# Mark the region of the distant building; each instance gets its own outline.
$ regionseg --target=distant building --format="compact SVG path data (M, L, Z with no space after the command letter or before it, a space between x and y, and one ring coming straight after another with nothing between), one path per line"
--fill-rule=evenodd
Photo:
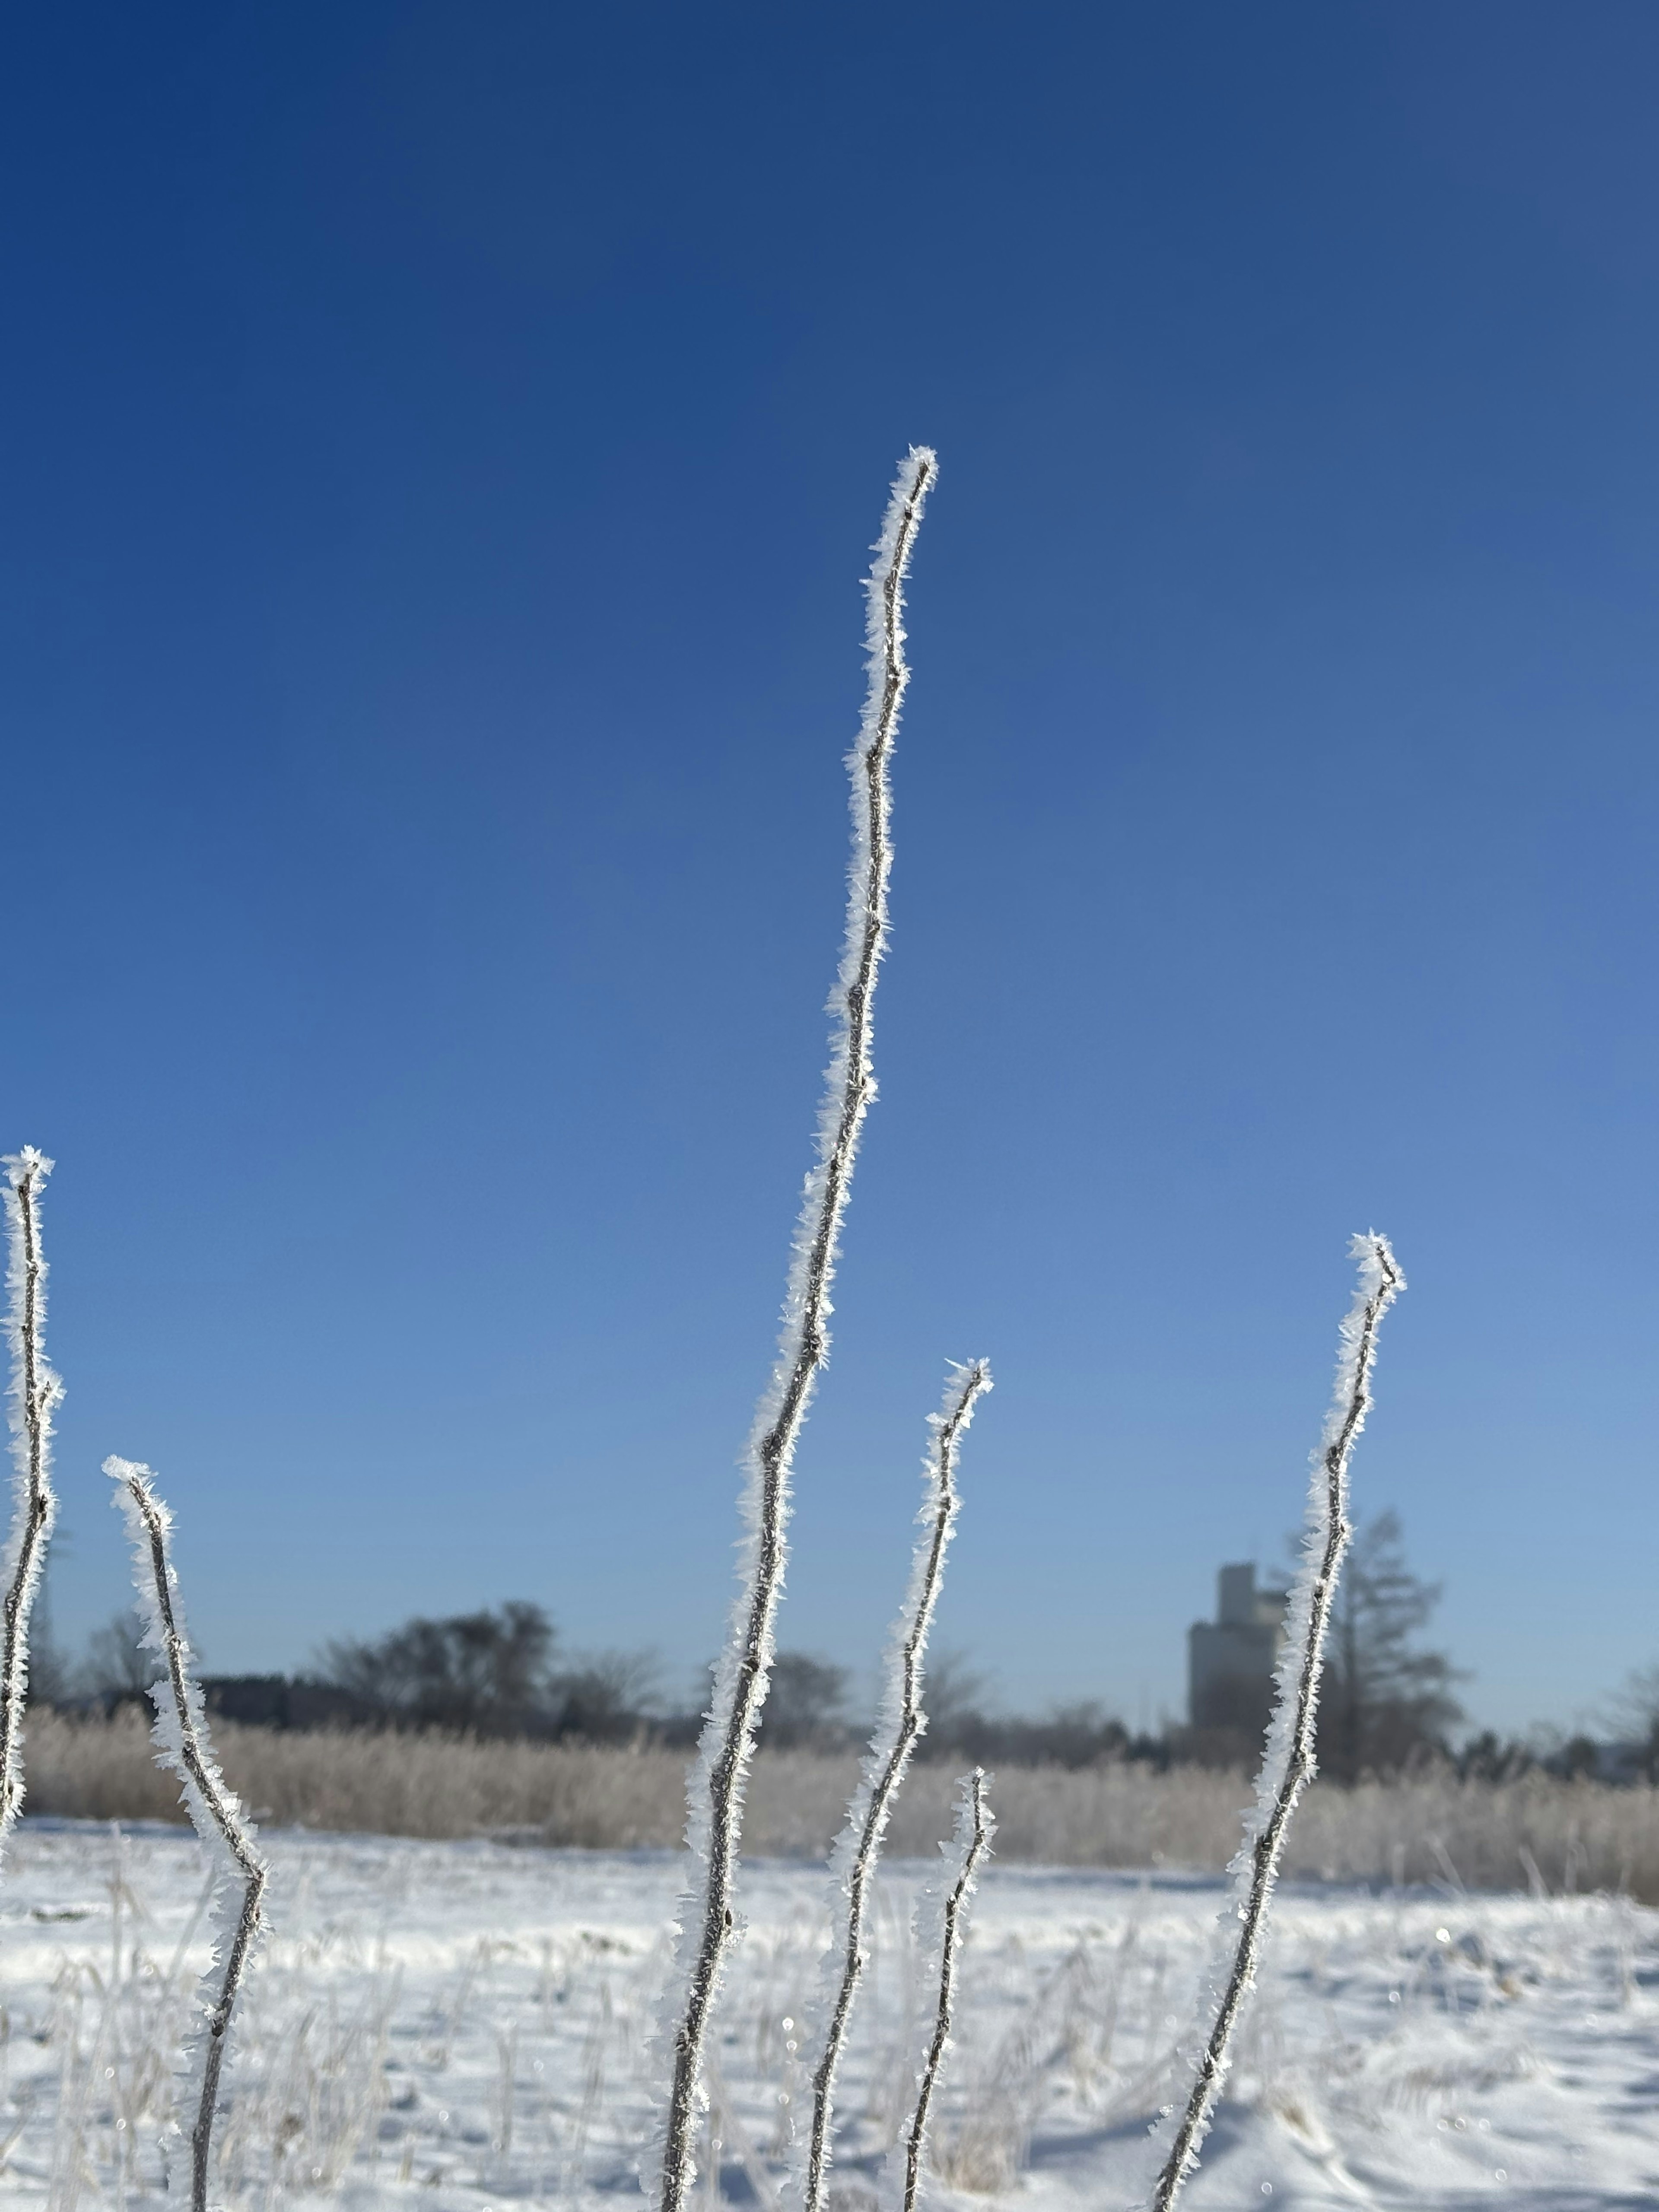
M1255 1563L1224 1565L1218 1577L1218 1616L1216 1621L1195 1623L1189 1631L1189 1723L1194 1729L1240 1731L1259 1737L1265 1730L1272 1708L1274 1672L1288 1599L1285 1591L1256 1589Z

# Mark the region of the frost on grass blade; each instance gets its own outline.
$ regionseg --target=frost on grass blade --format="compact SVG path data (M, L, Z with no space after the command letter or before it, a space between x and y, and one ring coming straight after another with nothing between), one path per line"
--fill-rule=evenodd
M30 1624L58 1506L51 1480L52 1416L63 1395L63 1385L46 1361L44 1344L46 1267L40 1238L40 1194L54 1164L33 1146L5 1158L5 1203L9 1243L7 1328L11 1368L8 1401L14 1465L14 1510L3 1563L3 1648L0 1650L0 1850L21 1810L23 1798L22 1722L27 1692Z
M933 2106L951 2044L955 2012L957 1977L968 1911L981 1864L989 1851L996 1825L988 1801L988 1777L978 1768L959 1780L960 1796L954 1838L940 1846L948 1864L942 1881L924 1900L917 1913L917 1948L923 1958L938 1958L939 1972L933 2029L917 2080L917 2100L904 2138L902 2212L915 2212ZM883 2189L883 2202L889 2201L891 2191Z
M924 1495L908 1589L890 1643L880 1711L848 1814L830 1861L832 1937L817 2014L826 2022L812 2069L813 2107L798 2181L805 2212L820 2212L832 2160L835 2081L866 1961L864 1924L869 1893L892 1808L916 1743L927 1728L921 1697L926 1648L960 1503L954 1480L958 1448L980 1398L993 1387L988 1363L978 1360L952 1368L940 1410L928 1417L932 1436L925 1463Z
M1341 1325L1336 1384L1320 1449L1314 1458L1301 1562L1292 1586L1278 1667L1276 1698L1246 1838L1231 1868L1231 1892L1222 1922L1223 1954L1206 2007L1209 2027L1193 2057L1193 2081L1184 2106L1174 2112L1170 2145L1152 2192L1153 2212L1169 2212L1196 2161L1230 2065L1231 2038L1256 1974L1267 1912L1281 1863L1286 1832L1302 1792L1315 1772L1315 1729L1325 1638L1340 1567L1351 1538L1348 1477L1352 1451L1371 1404L1370 1386L1380 1322L1406 1283L1386 1238L1374 1231L1354 1237L1351 1249L1360 1266L1356 1296Z
M835 1024L815 1162L805 1184L784 1306L779 1353L745 1452L740 1584L690 1788L688 1838L692 1872L680 1909L662 2029L672 2077L656 2147L660 2212L682 2212L693 2179L706 2039L736 1921L732 1899L745 1784L774 1655L774 1622L786 1565L790 1466L817 1373L828 1355L830 1284L860 1127L875 1091L871 1047L872 998L887 929L886 886L890 866L889 766L908 672L903 656L902 583L926 498L938 471L933 453L912 447L894 483L866 588L869 681L859 738L848 758L854 831L844 949L830 1005Z
M215 1874L210 1922L215 1947L197 2024L189 2041L185 2111L195 2108L191 2136L191 2212L205 2212L213 2127L229 2028L255 1944L264 1930L263 1901L269 1873L240 1801L226 1784L213 1755L202 1692L194 1674L171 1554L172 1513L155 1492L149 1468L112 1455L103 1469L118 1486L115 1499L125 1514L134 1555L134 1577L145 1647L156 1654L161 1671L151 1688L157 1759L179 1777L185 1804Z

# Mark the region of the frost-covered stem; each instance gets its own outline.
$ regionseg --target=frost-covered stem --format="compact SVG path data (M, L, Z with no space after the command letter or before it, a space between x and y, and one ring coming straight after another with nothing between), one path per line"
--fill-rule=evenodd
M925 1650L960 1502L954 1481L957 1449L980 1397L993 1386L988 1363L980 1359L952 1370L940 1411L928 1417L932 1435L926 1464L924 1499L908 1591L890 1644L882 1709L845 1827L831 1860L836 1929L830 1956L839 1961L823 2046L813 2075L814 2100L801 2193L805 2212L819 2212L830 2166L835 2081L866 1957L863 1939L866 1909L890 1812L916 1742L927 1725L921 1700Z
M232 2016L263 1922L263 1900L269 1874L236 1796L228 1788L213 1757L202 1692L194 1677L170 1553L171 1513L154 1489L150 1468L112 1456L103 1469L118 1485L134 1550L135 1581L149 1627L143 1642L160 1655L166 1672L150 1690L157 1713L154 1731L159 1758L179 1777L192 1825L224 1876L241 1885L234 1916L215 1914L220 1923L215 1960L223 1966L198 2033L194 2057L200 2070L200 2095L191 2133L191 2212L207 2212L209 2165L219 2087Z
M1265 1925L1290 1821L1304 1789L1314 1776L1316 1722L1325 1640L1340 1566L1350 1540L1348 1472L1352 1451L1371 1404L1370 1384L1379 1322L1406 1283L1386 1238L1374 1231L1354 1238L1351 1250L1360 1263L1356 1299L1342 1323L1336 1388L1321 1449L1315 1457L1302 1561L1292 1589L1278 1669L1277 1693L1249 1831L1233 1867L1234 1889L1230 1914L1240 1923L1236 1947L1188 2101L1153 2191L1153 2212L1169 2212L1194 2166L1231 2062L1231 2041L1257 1970Z
M950 2046L954 2010L957 1963L977 1869L988 1850L994 1826L987 1800L987 1776L977 1767L958 1784L962 1792L953 1844L958 1871L946 1891L943 1905L940 1974L934 2028L919 2082L917 2100L906 2141L903 2212L914 2212L932 2104Z
M15 1470L13 1524L4 1558L3 1648L0 1652L0 1847L21 1811L24 1792L21 1752L23 1716L27 1688L30 1621L58 1507L51 1480L52 1413L62 1397L62 1382L45 1361L44 1338L46 1265L41 1253L39 1218L40 1194L54 1164L33 1146L4 1158L7 1177L4 1198L9 1243L8 1335L11 1351L10 1420Z
M682 2212L695 2172L695 2141L706 2036L734 1925L732 1899L746 1777L773 1657L773 1626L785 1567L790 1465L817 1372L827 1357L830 1282L860 1126L875 1091L871 1055L872 1005L887 923L886 886L890 866L889 763L908 673L903 654L902 581L938 459L928 448L911 448L894 484L866 589L870 678L860 737L848 757L854 833L844 950L831 1007L836 1020L815 1166L806 1182L785 1304L779 1355L745 1452L744 1578L690 1787L690 1844L701 1875L684 1904L677 1966L684 1995L672 2033L672 2077L662 2148L661 2212Z

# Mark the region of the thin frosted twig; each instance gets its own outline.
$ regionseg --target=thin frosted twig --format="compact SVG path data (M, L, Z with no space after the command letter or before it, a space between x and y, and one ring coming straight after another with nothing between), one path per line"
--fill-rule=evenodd
M163 1674L151 1687L158 1759L178 1774L191 1821L215 1869L213 1972L222 1968L191 2045L191 2087L199 2091L191 2135L191 2212L205 2212L213 2127L231 2020L264 1920L263 1904L269 1873L239 1800L225 1783L212 1752L202 1692L194 1675L170 1553L171 1511L155 1492L150 1468L112 1455L103 1469L118 1486L117 1501L125 1510L133 1548L135 1583L147 1630L143 1643L161 1658Z
M682 2212L692 2182L705 2042L735 1924L732 1902L744 1785L774 1655L774 1622L786 1564L790 1468L817 1374L827 1356L830 1285L860 1130L875 1091L871 1050L872 999L887 928L886 885L890 866L889 765L908 673L903 654L902 583L927 495L938 471L935 454L912 447L893 487L867 586L869 683L860 736L849 757L854 832L845 944L832 1006L832 1054L818 1128L818 1158L806 1182L785 1303L779 1354L745 1451L744 1576L690 1784L688 1839L696 1871L681 1909L672 2000L672 2079L661 2142L661 2212Z
M989 1849L995 1826L987 1797L988 1777L977 1768L960 1780L961 1797L953 1844L943 1847L955 1858L957 1870L944 1895L940 1947L940 1973L933 2032L920 2077L916 2104L906 2136L903 2212L915 2212L932 2106L951 2043L958 1957L978 1868Z
M1354 1304L1342 1322L1335 1391L1321 1449L1315 1455L1302 1559L1291 1594L1278 1667L1275 1704L1246 1839L1232 1866L1233 1887L1224 1929L1235 1918L1239 1927L1190 2093L1154 2189L1153 2212L1168 2212L1194 2167L1231 2063L1231 2045L1243 2004L1255 1982L1267 1919L1290 1822L1303 1791L1316 1772L1316 1722L1325 1639L1340 1567L1351 1538L1348 1477L1352 1449L1372 1403L1370 1387L1380 1322L1406 1283L1386 1238L1374 1231L1354 1238L1351 1249L1360 1267Z
M868 1896L893 1804L917 1741L927 1728L921 1698L924 1654L960 1502L954 1480L959 1441L972 1420L978 1399L993 1387L988 1363L979 1360L952 1369L940 1411L928 1417L932 1433L925 1468L925 1490L909 1587L890 1647L882 1708L847 1822L830 1860L835 1935L830 1955L835 1979L823 2045L813 2073L813 2106L800 2190L805 2212L819 2212L831 2164L835 2081L866 1960L863 1932Z
M11 1354L9 1416L13 1435L14 1514L4 1558L3 1648L0 1652L0 1848L18 1816L23 1802L22 1723L27 1691L30 1624L58 1507L51 1480L52 1416L63 1395L62 1382L46 1361L44 1344L46 1263L42 1255L39 1218L40 1193L54 1164L33 1146L5 1158L5 1203L9 1242L7 1334Z

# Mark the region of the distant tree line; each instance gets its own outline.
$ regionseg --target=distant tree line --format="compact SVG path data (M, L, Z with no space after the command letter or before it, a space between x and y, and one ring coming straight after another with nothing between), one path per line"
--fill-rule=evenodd
M564 1658L547 1611L531 1601L508 1601L498 1607L441 1618L416 1617L376 1638L332 1640L301 1675L205 1676L209 1705L230 1720L283 1729L354 1726L447 1730L480 1737L690 1747L701 1733L702 1712L675 1710L661 1696L658 1664L647 1655L618 1651ZM1616 1781L1659 1781L1659 1667L1633 1678L1617 1709L1620 1739L1501 1739L1488 1730L1454 1747L1450 1730L1462 1717L1449 1658L1420 1641L1441 1593L1407 1568L1397 1517L1385 1512L1359 1531L1339 1592L1322 1693L1318 1743L1321 1772L1343 1783L1448 1764L1466 1779L1509 1780L1532 1768ZM1133 1734L1097 1700L1060 1705L1038 1717L995 1711L984 1680L959 1655L934 1656L926 1683L928 1725L918 1757L983 1765L1084 1767L1130 1759L1164 1768L1188 1763L1248 1771L1260 1759L1260 1721ZM779 1653L761 1728L762 1749L846 1752L863 1744L867 1725L853 1709L850 1670L820 1656ZM135 1616L122 1613L94 1636L78 1668L63 1663L47 1638L39 1639L31 1694L63 1708L106 1711L143 1697L153 1670Z
M416 1616L378 1638L332 1640L300 1675L202 1675L209 1708L245 1723L287 1728L352 1725L442 1729L489 1738L578 1739L610 1745L664 1736L678 1724L659 1710L654 1662L647 1655L603 1653L558 1662L556 1630L544 1609L533 1602L510 1600L500 1607L436 1620ZM125 1612L93 1636L81 1664L70 1667L49 1651L46 1667L35 1666L32 1692L62 1709L108 1711L143 1698L154 1673L153 1656L141 1647L142 1623Z

